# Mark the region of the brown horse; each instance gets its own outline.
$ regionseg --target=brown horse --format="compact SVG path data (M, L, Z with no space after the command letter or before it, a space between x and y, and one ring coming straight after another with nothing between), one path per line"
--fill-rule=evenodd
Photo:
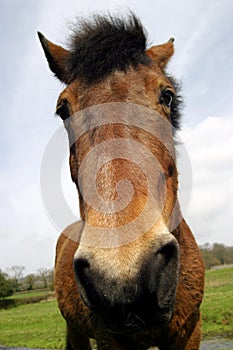
M91 349L89 338L96 339L98 350L141 350L156 346L160 349L192 350L199 349L201 333L200 305L203 297L204 279L204 268L200 253L192 233L181 215L177 199L178 184L174 140L176 131L179 127L179 94L174 80L166 74L165 68L174 51L172 38L167 43L146 49L146 36L141 23L132 13L125 19L108 16L95 16L91 21L83 20L73 32L69 51L52 43L39 33L39 37L51 70L66 87L59 97L56 112L63 120L70 139L70 166L72 179L76 184L79 194L81 221L70 225L61 235L57 243L55 275L55 289L60 310L67 323L67 349L80 350Z

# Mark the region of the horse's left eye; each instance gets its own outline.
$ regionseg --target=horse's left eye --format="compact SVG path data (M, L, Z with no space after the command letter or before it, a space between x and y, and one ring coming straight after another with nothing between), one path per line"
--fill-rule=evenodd
M170 108L173 100L174 95L173 91L172 91L168 89L163 91L160 97L160 103Z
M60 116L63 121L64 121L70 117L69 104L67 100L65 99L63 100L62 101L58 103L56 110L56 114Z

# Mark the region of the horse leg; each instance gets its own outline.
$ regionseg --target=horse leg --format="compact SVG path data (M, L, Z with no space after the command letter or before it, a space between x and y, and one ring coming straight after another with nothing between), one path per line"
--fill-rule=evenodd
M103 337L99 337L99 339L97 339L97 349L100 350L147 350L147 348L138 344L135 344L135 342L131 340L126 336L122 335L106 335L106 333Z
M69 350L91 350L90 341L89 343L89 338L82 334L75 328L67 324L67 329L66 348L64 349Z
M105 339L105 338L98 341L97 339L97 350L127 350L131 350L131 348L129 348L123 344L115 341L114 339Z
M202 324L201 317L201 313L200 316L191 335L188 340L184 349L187 350L198 350L200 348L201 334L201 322Z
M169 337L166 341L165 334L164 337L164 341L159 345L159 349L162 350L199 350L200 346L201 334L201 315L199 310L192 314L190 318L186 323L183 330L181 329L179 333L175 334L173 334L170 339Z

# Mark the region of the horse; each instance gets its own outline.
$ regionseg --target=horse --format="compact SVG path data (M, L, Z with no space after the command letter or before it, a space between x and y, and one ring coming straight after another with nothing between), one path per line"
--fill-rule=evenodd
M155 346L162 350L199 350L201 335L201 319L200 306L203 298L204 282L204 267L201 255L193 234L182 215L178 200L178 172L176 164L176 133L180 126L180 114L181 96L175 79L167 74L166 67L174 51L174 38L165 43L148 48L146 31L137 16L130 12L126 17L98 14L90 18L81 19L74 27L67 49L53 43L37 32L51 71L65 86L58 99L56 113L63 121L68 134L70 149L69 161L72 180L77 186L81 220L70 224L61 234L56 245L55 274L55 289L58 305L67 325L66 350L91 350L91 338L96 341L98 350L144 350Z

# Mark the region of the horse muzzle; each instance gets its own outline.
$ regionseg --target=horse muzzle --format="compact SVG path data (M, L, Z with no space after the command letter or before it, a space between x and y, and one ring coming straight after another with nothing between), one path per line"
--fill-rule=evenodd
M77 254L74 259L74 270L80 292L84 302L102 321L107 329L114 333L123 333L152 328L156 328L169 323L173 315L176 292L179 276L179 248L176 240L174 237L167 242L162 244L154 251L142 261L140 266L136 266L133 273L122 278L120 273L117 278L104 266L98 269L94 264L94 259L88 258L86 254ZM122 264L126 263L122 260Z

